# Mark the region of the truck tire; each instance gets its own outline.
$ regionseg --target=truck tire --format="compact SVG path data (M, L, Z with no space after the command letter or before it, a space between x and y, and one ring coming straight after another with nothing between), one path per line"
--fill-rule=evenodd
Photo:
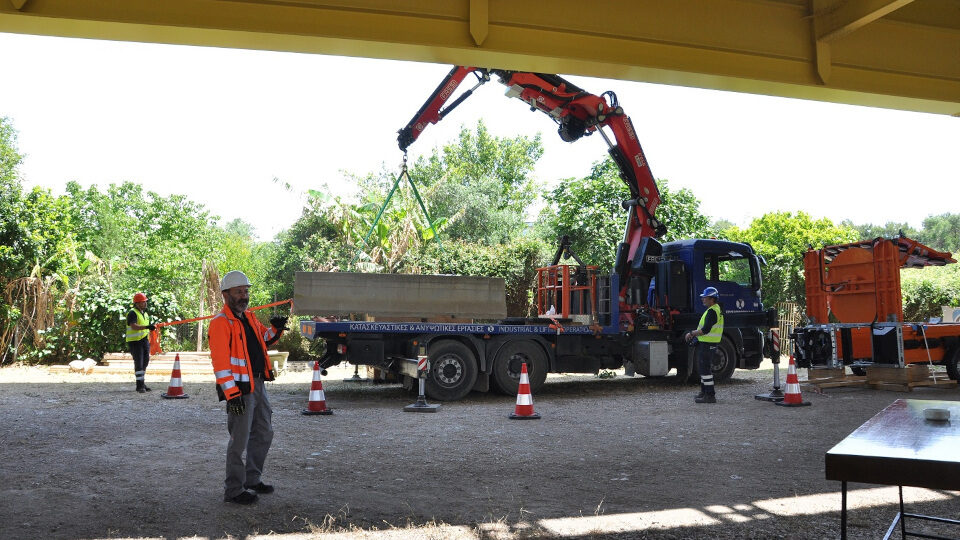
M714 374L714 382L722 382L730 379L737 365L737 357L736 350L732 342L728 337L724 336L717 348L716 353L712 362L712 370Z
M528 340L510 341L502 346L495 357L492 368L492 380L495 390L500 393L508 395L516 395L518 391L521 368L522 363L526 362L532 394L537 392L546 380L548 366L546 357L541 347L535 342Z
M454 401L465 397L472 389L476 381L478 373L478 368L475 356L469 347L458 341L449 340L432 343L429 350L429 360L430 364L425 386L425 392L431 398L442 401Z
M952 350L947 355L944 360L948 377L953 380L957 380L960 375L960 344L954 346Z

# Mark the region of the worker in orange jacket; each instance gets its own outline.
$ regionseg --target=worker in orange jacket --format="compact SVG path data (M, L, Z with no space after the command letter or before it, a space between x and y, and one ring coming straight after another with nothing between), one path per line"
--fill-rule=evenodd
M278 340L286 327L287 317L271 317L271 328L266 327L248 310L250 283L246 275L239 271L230 271L221 279L221 290L225 304L223 310L211 320L208 333L212 361L219 398L227 401L227 428L230 435L226 455L226 477L224 487L224 501L240 504L250 504L256 501L259 494L273 493L273 486L263 483L261 477L265 460L273 439L272 411L264 383L274 379L266 348ZM246 451L246 464L242 458Z

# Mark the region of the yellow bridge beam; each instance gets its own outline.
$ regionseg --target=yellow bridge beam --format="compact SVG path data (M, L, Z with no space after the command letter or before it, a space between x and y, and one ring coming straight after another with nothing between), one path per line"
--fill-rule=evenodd
M960 115L960 0L600 0L592 3L579 0L201 0L0 0L0 31L46 35L315 53L481 66L651 82L956 115Z

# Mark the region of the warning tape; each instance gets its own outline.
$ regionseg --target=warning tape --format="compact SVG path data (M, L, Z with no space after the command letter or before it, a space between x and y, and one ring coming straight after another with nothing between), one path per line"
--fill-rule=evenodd
M157 329L150 331L150 354L162 354L163 352L159 342L158 329L168 326L172 326L211 319L218 314L211 315L180 320L156 323L155 325ZM248 311L254 311L277 306L289 303L292 306L293 299L288 299L259 306L248 308Z

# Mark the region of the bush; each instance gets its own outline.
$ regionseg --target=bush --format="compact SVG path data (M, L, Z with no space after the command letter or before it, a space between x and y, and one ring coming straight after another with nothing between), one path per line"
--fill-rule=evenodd
M71 326L74 358L88 357L99 360L106 352L122 352L128 350L125 339L126 327L126 316L132 307L132 291L113 292L101 284L82 289L78 296ZM179 307L172 293L165 291L152 292L148 288L145 292L149 300L147 312L152 323L164 322L179 319ZM162 345L166 348L177 344L176 340L166 335L174 336L176 332L161 331Z
M923 321L933 317L942 317L942 306L960 306L960 265L955 264L942 267L933 267L921 269L906 269L901 272L901 284L903 296L904 321Z

